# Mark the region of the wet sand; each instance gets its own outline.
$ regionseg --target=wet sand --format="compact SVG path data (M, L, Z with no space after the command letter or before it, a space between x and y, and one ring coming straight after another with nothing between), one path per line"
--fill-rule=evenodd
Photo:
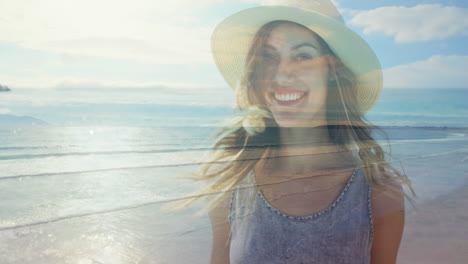
M405 264L423 264L442 263L447 264L458 263L456 264L468 263L468 170L464 175L465 181L463 185L452 192L418 206L417 210L410 209L406 216L406 220L405 229L399 253L398 263Z

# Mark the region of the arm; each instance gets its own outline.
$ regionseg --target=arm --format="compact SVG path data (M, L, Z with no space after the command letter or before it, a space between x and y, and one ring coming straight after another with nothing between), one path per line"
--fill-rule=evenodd
M230 262L229 258L230 246L230 226L228 218L230 206L231 195L227 195L218 205L209 212L210 222L211 220L212 232L213 236L212 243L211 264L229 264Z
M404 219L405 215L403 191L400 185L399 187L400 192L397 193L393 191L376 189L372 188L372 211L374 227L374 237L371 250L371 264L395 264L397 260L397 256L404 227Z

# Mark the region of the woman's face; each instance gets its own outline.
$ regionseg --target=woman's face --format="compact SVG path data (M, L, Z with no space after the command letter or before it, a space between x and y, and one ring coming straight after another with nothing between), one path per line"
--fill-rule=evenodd
M316 36L311 31L293 24L281 24L273 29L261 52L264 59L262 66L263 76L261 81L263 94L277 123L281 127L312 127L326 125L326 113L325 109L328 78L328 63Z

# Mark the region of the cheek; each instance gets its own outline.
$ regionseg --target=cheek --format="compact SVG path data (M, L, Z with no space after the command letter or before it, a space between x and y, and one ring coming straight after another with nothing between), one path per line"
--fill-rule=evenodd
M325 69L323 69L319 71L316 70L312 71L307 70L303 71L299 74L298 73L298 78L306 87L310 92L319 92L322 90L327 88L328 84L328 71Z
M258 76L258 80L263 84L263 87L268 87L273 79L275 75L276 72L276 68L272 66L267 66L260 72L262 73Z
M322 59L315 59L302 63L298 69L298 73L304 78L308 79L308 81L316 83L320 83L327 82L328 78L328 66L324 60Z
M309 98L308 99L310 106L316 109L319 108L324 108L326 104L327 92L327 88L325 87L320 88L322 89L316 89L309 94Z
M303 83L310 92L318 92L322 90L327 87L328 83L328 77L327 72L312 72L306 71L308 72L303 72L302 74L298 75L298 79Z
M325 108L328 89L328 78L327 72L316 72L312 73L308 72L303 75L303 82L306 86L306 88L309 92L308 99L308 106L316 110L316 109L320 109Z

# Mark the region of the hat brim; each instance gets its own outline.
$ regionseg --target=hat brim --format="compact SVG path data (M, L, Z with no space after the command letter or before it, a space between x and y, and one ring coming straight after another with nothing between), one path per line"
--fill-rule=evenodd
M363 115L374 106L380 95L383 83L381 67L376 55L364 39L336 19L328 17L314 11L285 6L261 6L243 10L224 19L215 29L212 35L212 52L216 65L229 86L234 89L244 74L245 60L253 38L261 27L271 21L282 20L298 23L310 29L324 39L330 48L341 61L356 75L358 88L357 95L360 110Z

